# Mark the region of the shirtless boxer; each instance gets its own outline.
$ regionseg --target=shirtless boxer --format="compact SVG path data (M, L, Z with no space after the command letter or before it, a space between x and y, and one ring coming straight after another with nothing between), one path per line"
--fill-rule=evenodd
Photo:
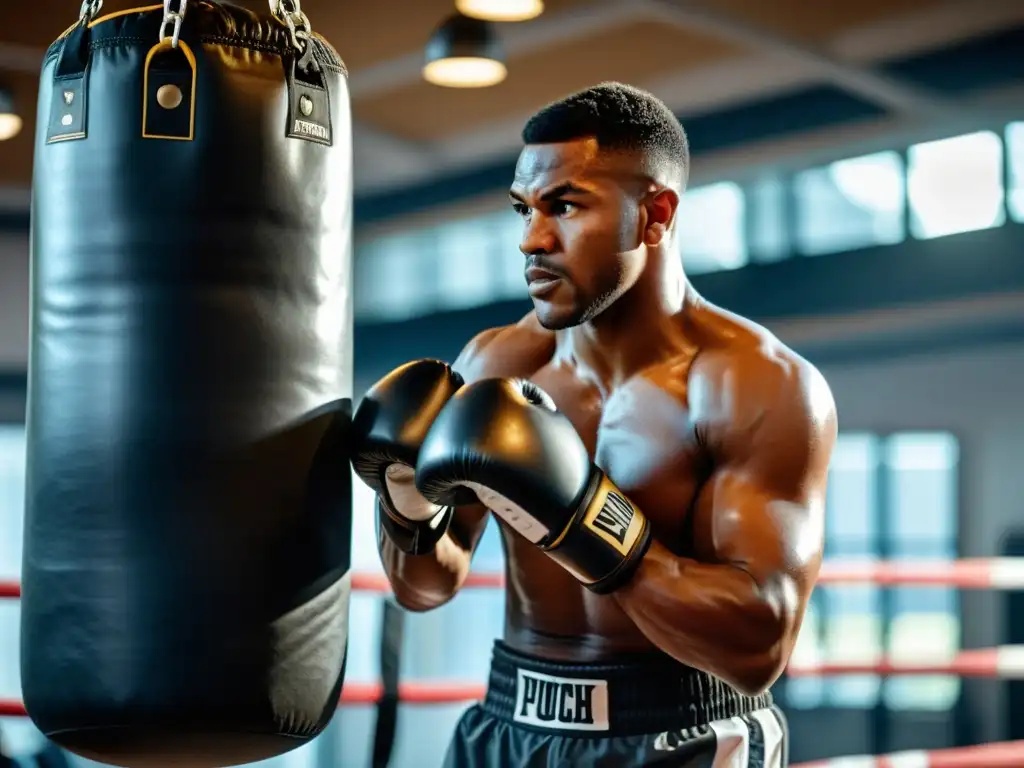
M821 562L826 473L838 426L833 400L822 375L763 328L703 301L686 281L674 239L677 207L688 173L688 142L676 118L656 97L626 86L605 83L550 105L529 120L509 197L524 225L521 246L534 310L516 325L484 331L471 341L452 366L419 360L391 372L368 392L356 413L356 470L378 493L379 550L398 603L410 610L427 611L449 602L463 584L490 513L498 518L506 555L506 622L503 640L495 644L487 699L463 715L445 760L448 768L648 766L778 767L787 764L785 722L766 692L787 665Z

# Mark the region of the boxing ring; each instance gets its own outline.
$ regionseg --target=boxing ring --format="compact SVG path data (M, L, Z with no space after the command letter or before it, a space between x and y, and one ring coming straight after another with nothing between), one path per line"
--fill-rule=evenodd
M823 565L818 585L940 586L971 590L1024 591L1024 557L944 561L829 561ZM862 663L791 663L785 672L789 678L871 674L885 676L937 674L1000 680L1024 680L1024 644L961 651L947 657L912 660L881 659ZM1024 740L928 751L907 751L878 756L860 755L796 764L792 768L1018 768L1024 764ZM485 693L484 683L403 682L397 685L397 699L402 704L422 706L468 703L482 699ZM388 684L381 682L346 681L338 706L379 705L387 694ZM353 573L353 591L386 595L391 590L383 573ZM468 577L464 589L494 589L503 587L503 576L497 573L475 572ZM23 717L27 715L21 700L0 699L0 717ZM0 581L0 599L16 600L21 596L18 582Z

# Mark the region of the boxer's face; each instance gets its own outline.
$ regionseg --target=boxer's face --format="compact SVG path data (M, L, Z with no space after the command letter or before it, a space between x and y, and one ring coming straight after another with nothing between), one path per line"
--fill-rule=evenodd
M644 188L637 173L635 160L620 153L601 152L595 140L582 139L569 142L526 146L520 155L510 193L512 205L522 218L524 224L520 249L525 256L527 287L542 326L554 330L570 327L594 318L631 287L642 272L646 257L643 242L644 217L640 203Z

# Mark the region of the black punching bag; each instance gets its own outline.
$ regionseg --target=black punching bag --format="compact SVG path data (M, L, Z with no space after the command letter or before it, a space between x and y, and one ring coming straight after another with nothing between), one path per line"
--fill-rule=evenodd
M349 451L351 379L351 134L346 72L335 50L309 30L292 2L261 15L226 4L194 0L155 6L93 18L100 2L88 0L81 20L49 49L42 68L33 189L27 492L23 578L21 675L26 706L36 725L55 743L81 756L122 766L224 766L258 761L303 745L322 731L336 709L344 673L350 580L351 498Z

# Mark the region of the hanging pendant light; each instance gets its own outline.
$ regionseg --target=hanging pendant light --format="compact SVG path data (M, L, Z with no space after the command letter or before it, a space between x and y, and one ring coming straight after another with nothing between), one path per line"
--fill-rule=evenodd
M500 42L491 23L456 13L444 21L435 31L426 46L426 61L423 71L424 78L429 82L439 86L457 88L478 88L492 86L503 81L507 75L507 69L504 63Z
M529 20L537 17L544 12L544 4L542 0L456 0L456 7L459 12L467 16L483 20L495 22L516 22Z
M12 93L8 89L0 88L0 141L5 141L13 138L19 134L23 126L23 120L16 110Z

